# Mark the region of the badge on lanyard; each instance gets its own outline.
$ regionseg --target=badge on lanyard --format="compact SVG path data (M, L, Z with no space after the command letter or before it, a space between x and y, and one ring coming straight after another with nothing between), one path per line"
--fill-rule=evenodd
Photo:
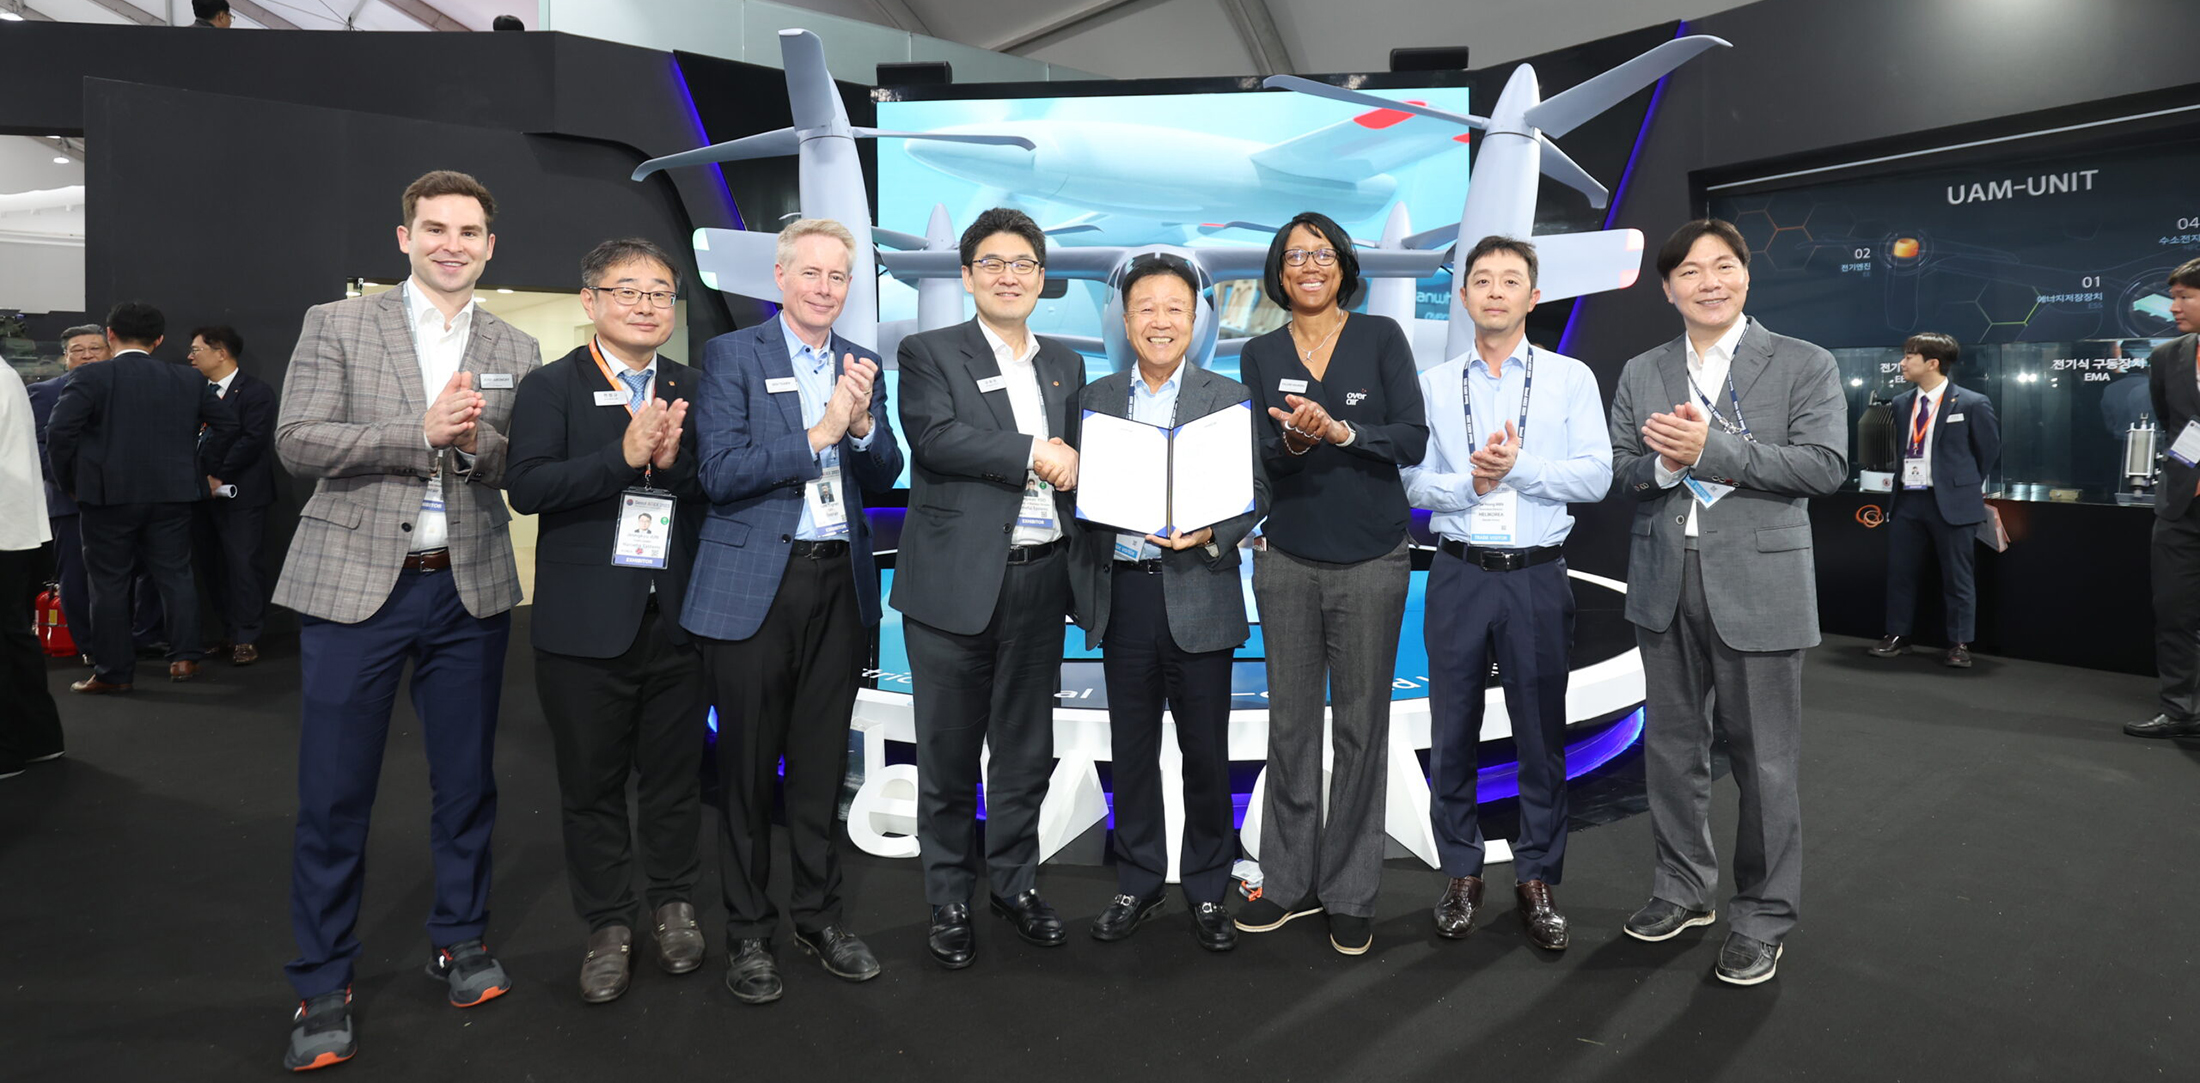
M824 468L820 478L806 482L804 490L805 503L813 525L823 538L843 537L849 532L840 467L834 465Z
M1709 509L1734 490L1734 486L1709 481L1688 475L1681 480L1703 508Z
M1484 495L1469 511L1468 542L1476 546L1511 547L1516 545L1518 514L1518 492L1507 486L1501 486Z
M1903 465L1903 484L1906 489L1920 489L1929 488L1931 484L1927 462L1921 458L1905 458Z
M1056 509L1053 486L1037 477L1036 473L1027 471L1027 480L1016 523L1017 526L1048 530L1056 527Z
M2180 463L2187 466L2200 465L2200 421L2189 421L2167 451L2168 455Z
M420 508L425 512L445 513L445 506L442 482L442 474L440 470L437 474L428 479L427 490Z
M648 487L635 487L624 490L620 496L619 516L615 532L612 562L615 566L654 569L666 568L675 515L675 499L672 493Z

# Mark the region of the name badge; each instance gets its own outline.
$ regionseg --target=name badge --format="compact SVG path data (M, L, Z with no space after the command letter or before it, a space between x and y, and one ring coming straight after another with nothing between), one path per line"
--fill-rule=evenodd
M1120 534L1115 537L1113 545L1114 559L1125 561L1136 561L1141 559L1145 539L1141 536L1125 534Z
M607 406L625 406L628 401L627 393L616 390L599 390L594 393L594 404L600 407Z
M819 478L805 483L804 498L813 525L822 537L833 538L847 536L848 528L841 473L837 465L825 469Z
M1961 413L1955 413L1950 415L1946 418L1946 422L1951 423L1963 421L1965 415Z
M1483 496L1481 500L1469 510L1469 543L1478 546L1512 547L1516 545L1518 514L1518 493L1508 487L1501 487Z
M421 507L422 511L440 514L446 511L442 486L442 477L440 473L429 479L426 492Z
M619 517L615 533L612 562L615 566L651 569L665 569L672 534L675 502L670 493L650 488L631 488L621 492Z
M1056 524L1056 511L1053 486L1038 478L1035 473L1027 472L1027 481L1016 522L1017 526L1051 530Z
M1930 487L1931 483L1925 460L1918 458L1904 459L1902 477L1904 489L1922 489Z
M1301 379L1280 379L1278 383L1279 392L1286 393L1303 394L1308 390L1308 381Z
M799 387L797 379L793 377L785 377L781 378L767 378L765 385L767 393L776 394L780 393L797 392Z
M2200 465L2200 421L2189 421L2167 451L2167 455L2186 466Z
M1689 476L1681 480L1702 507L1708 509L1733 491L1736 487Z
M1004 389L1009 381L1005 374L982 378L976 380L976 386L982 394Z
M490 389L512 389L514 385L514 376L509 373L480 373L477 377L479 387L485 390Z

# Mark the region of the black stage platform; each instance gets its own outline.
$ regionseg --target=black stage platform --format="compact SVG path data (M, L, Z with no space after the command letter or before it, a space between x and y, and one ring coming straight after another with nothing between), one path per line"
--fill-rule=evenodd
M1227 957L1201 953L1186 934L1180 901L1126 944L1097 945L1083 931L1113 890L1109 869L1050 866L1040 884L1073 925L1066 949L1031 949L984 916L978 965L943 973L923 953L924 911L915 863L849 857L849 916L887 968L869 985L842 984L785 944L786 999L766 1007L741 1006L724 991L716 902L701 901L713 953L705 971L674 979L640 963L631 993L609 1006L584 1006L572 989L581 940L563 881L549 742L536 710L528 651L514 646L498 760L503 789L490 941L519 981L513 994L468 1012L449 1008L421 970L428 899L427 788L416 724L405 707L393 730L371 856L357 997L362 1053L326 1078L568 1081L618 1079L1172 1079L1945 1080L2192 1079L2200 1054L2192 1016L2200 962L2190 915L2200 887L2200 747L2123 738L2116 724L2151 711L2149 679L1985 658L1969 674L1942 670L1928 655L1882 664L1841 638L1810 656L1805 776L1807 867L1803 919L1775 982L1749 991L1719 985L1707 975L1724 924L1655 946L1625 939L1618 925L1648 892L1649 825L1626 812L1632 757L1594 781L1597 826L1577 831L1559 899L1575 924L1571 951L1546 956L1524 941L1500 884L1475 937L1442 943L1428 929L1439 874L1404 860L1388 864L1373 953L1353 960L1329 950L1317 919L1253 937ZM295 649L275 642L255 669L210 664L206 680L93 701L64 692L75 667L52 668L70 739L69 758L0 783L0 1079L29 1081L273 1079L293 1003L283 979L297 704ZM1716 832L1729 851L1735 793L1719 783Z

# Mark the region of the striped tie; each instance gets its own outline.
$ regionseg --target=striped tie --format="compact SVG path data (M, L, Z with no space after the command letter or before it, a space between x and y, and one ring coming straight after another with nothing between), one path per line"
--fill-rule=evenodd
M647 371L636 371L629 369L617 373L618 379L625 384L629 392L628 408L633 411L638 411L646 403L646 392L649 375Z

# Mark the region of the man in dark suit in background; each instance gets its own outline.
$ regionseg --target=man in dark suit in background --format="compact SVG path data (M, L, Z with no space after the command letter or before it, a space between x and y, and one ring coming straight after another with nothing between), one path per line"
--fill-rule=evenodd
M912 484L890 603L903 614L911 671L920 784L918 828L931 920L928 947L942 966L960 969L975 959L969 902L982 866L975 832L981 748L992 752L984 781L988 817L982 867L990 877L993 910L1012 921L1025 941L1046 947L1063 943L1063 923L1035 889L1038 815L1051 772L1053 707L1059 686L1064 620L1072 605L1062 527L1074 513L1076 400L1084 384L1083 358L1065 345L1039 338L1026 326L1044 285L1045 236L1027 215L996 207L979 215L961 237L962 279L979 312L972 322L906 337L899 346L900 418L912 459Z
M236 415L241 426L236 440L205 479L209 498L198 507L196 552L233 665L248 665L258 660L256 641L263 628L267 592L262 560L266 508L272 500L271 443L277 410L277 394L270 384L238 368L244 347L240 335L228 326L199 327L193 333L188 359Z
M2152 719L2123 726L2128 735L2153 738L2200 736L2200 502L2194 498L2200 487L2200 403L2200 258L2179 265L2167 281L2172 317L2181 336L2154 349L2149 359L2150 397L2165 455L2156 489L2151 565L2156 633L2156 662L2160 678L2159 711Z
M1072 588L1087 647L1102 646L1111 733L1115 823L1113 837L1120 890L1090 930L1099 941L1120 941L1161 908L1170 867L1161 754L1164 708L1173 720L1182 760L1182 836L1178 865L1193 938L1210 952L1234 949L1238 933L1223 902L1238 852L1229 775L1232 654L1248 637L1238 545L1267 511L1267 494L1257 455L1252 455L1255 505L1243 514L1187 532L1142 536L1099 524L1081 523L1072 548ZM1126 331L1137 365L1088 384L1078 398L1082 410L1173 428L1249 400L1244 384L1185 362L1198 309L1199 283L1190 265L1177 256L1156 255L1133 262L1121 281Z
M861 983L881 970L870 948L843 926L835 812L847 761L849 725L872 633L879 621L878 580L861 494L892 489L903 463L889 426L877 355L831 332L848 293L855 240L843 224L825 219L798 219L779 234L774 273L783 298L781 317L712 340L705 350L698 416L702 484L712 504L683 622L701 641L720 724L716 752L722 791L720 868L728 917L729 990L743 1003L770 1003L783 993L770 945L780 917L769 897L772 799L782 759L795 940L834 976Z
M649 240L627 239L601 242L583 259L581 303L596 328L592 341L526 376L515 397L505 486L516 511L540 515L532 628L538 694L554 740L568 878L576 911L590 929L578 980L584 1001L604 1002L624 994L630 982L629 949L642 912L633 885L633 836L639 834L657 964L670 974L688 973L700 966L705 946L690 899L698 879L699 773L708 706L698 651L678 623L703 510L693 432L683 424L697 385L695 370L656 353L673 334L678 277L670 256ZM642 520L670 516L670 530L653 529L651 543L621 546L618 540ZM637 773L639 824L629 824L625 783Z
M1972 665L1969 645L1975 633L1976 599L1974 576L1976 525L1988 518L1981 485L1998 458L2001 437L1994 408L1984 394L1956 386L1949 377L1960 353L1958 343L1945 333L1929 332L1912 335L1905 343L1900 374L1915 386L1896 398L1892 412L1901 453L1888 522L1887 635L1868 651L1878 657L1897 657L1910 651L1918 581L1926 551L1937 551L1941 567L1949 646L1943 664L1964 669Z
M44 477L47 508L55 549L55 560L62 612L79 654L88 665L91 660L91 628L89 592L84 568L79 509L52 471L45 436L53 408L69 379L84 365L109 359L110 351L104 328L94 323L65 329L62 336L66 370L62 375L28 385Z
M164 339L165 321L158 309L140 302L122 302L109 311L105 328L114 357L73 374L54 407L46 434L53 472L79 504L92 609L94 676L72 684L73 691L90 694L126 691L132 687L136 659L129 628L130 577L134 562L141 557L156 583L166 617L170 680L183 681L195 677L202 652L190 543L192 505L207 496L204 479L237 438L239 422L211 385L190 369L154 359L149 353Z

